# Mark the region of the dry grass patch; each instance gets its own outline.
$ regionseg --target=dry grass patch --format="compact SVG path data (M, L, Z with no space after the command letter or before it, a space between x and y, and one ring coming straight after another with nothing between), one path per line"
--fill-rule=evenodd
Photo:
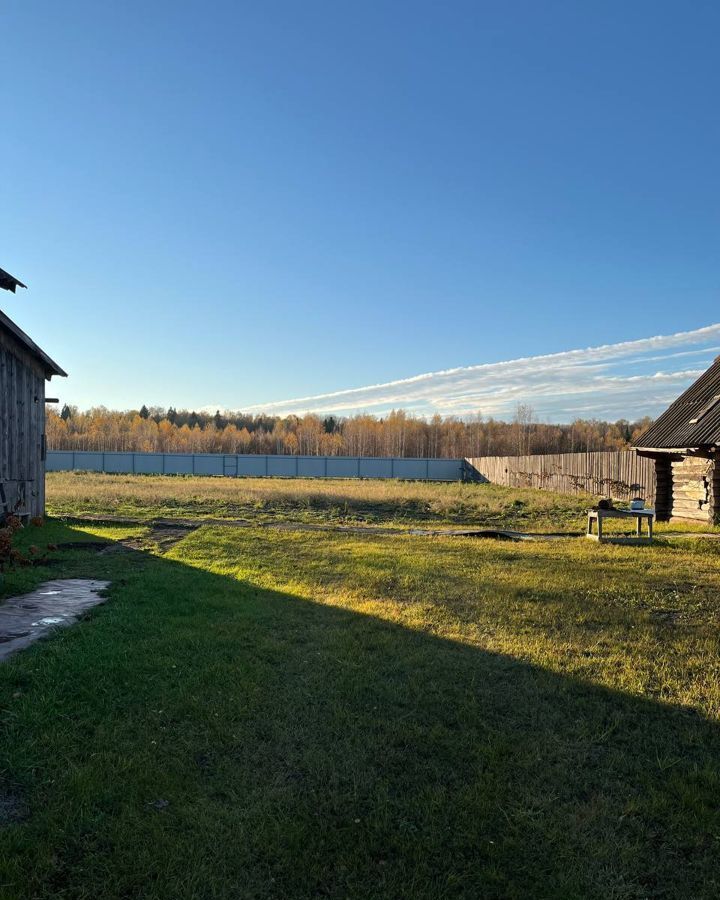
M188 476L139 476L73 473L49 473L47 481L48 508L53 515L110 514L147 518L158 516L188 516L234 518L251 518L256 521L288 520L344 524L449 525L531 528L541 530L582 528L582 513L590 501L589 497L573 497L530 489L512 490L491 485L364 480L272 479L243 479Z

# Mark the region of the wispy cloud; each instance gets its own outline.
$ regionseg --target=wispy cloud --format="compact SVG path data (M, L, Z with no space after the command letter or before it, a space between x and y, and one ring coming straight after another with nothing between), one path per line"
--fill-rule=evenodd
M289 400L260 403L247 410L282 415L307 412L345 414L364 412L379 414L399 408L424 416L436 414L465 417L479 413L487 417L507 418L512 415L518 403L531 404L539 418L549 421L566 421L576 417L634 417L657 414L709 365L720 350L720 327L718 323L697 330L496 363L476 365L423 374L397 381Z

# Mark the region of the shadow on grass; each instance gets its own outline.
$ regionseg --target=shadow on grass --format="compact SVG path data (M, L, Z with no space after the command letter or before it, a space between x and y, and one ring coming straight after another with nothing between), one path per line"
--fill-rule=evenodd
M720 734L716 725L690 712L594 687L511 659L137 551L96 552L70 552L61 575L111 578L110 601L83 622L0 667L0 697L4 711L0 762L4 782L20 793L30 812L26 821L0 828L0 881L7 897L182 898L717 897L718 877ZM54 540L78 540L82 533L52 524Z

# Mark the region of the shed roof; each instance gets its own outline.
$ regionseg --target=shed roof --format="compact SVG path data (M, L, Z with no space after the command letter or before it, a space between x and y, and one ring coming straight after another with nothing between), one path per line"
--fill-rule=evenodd
M63 370L39 347L34 343L30 337L26 334L10 319L5 314L0 311L0 331L8 334L28 352L37 359L45 372L45 377L49 379L53 375L65 376L68 374Z
M14 293L17 287L26 288L26 285L21 282L13 276L8 273L4 270L0 268L0 288L8 290Z
M632 443L635 447L649 449L685 449L705 447L720 446L720 355L708 369L642 434Z

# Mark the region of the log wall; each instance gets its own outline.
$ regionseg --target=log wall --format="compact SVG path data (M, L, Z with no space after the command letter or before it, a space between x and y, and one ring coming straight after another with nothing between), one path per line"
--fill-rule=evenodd
M672 519L712 522L714 513L713 504L713 485L715 474L714 460L701 457L688 456L672 462Z
M660 521L668 521L672 515L673 495L672 458L668 455L659 456L655 461L656 487L655 507L656 511L656 518Z

